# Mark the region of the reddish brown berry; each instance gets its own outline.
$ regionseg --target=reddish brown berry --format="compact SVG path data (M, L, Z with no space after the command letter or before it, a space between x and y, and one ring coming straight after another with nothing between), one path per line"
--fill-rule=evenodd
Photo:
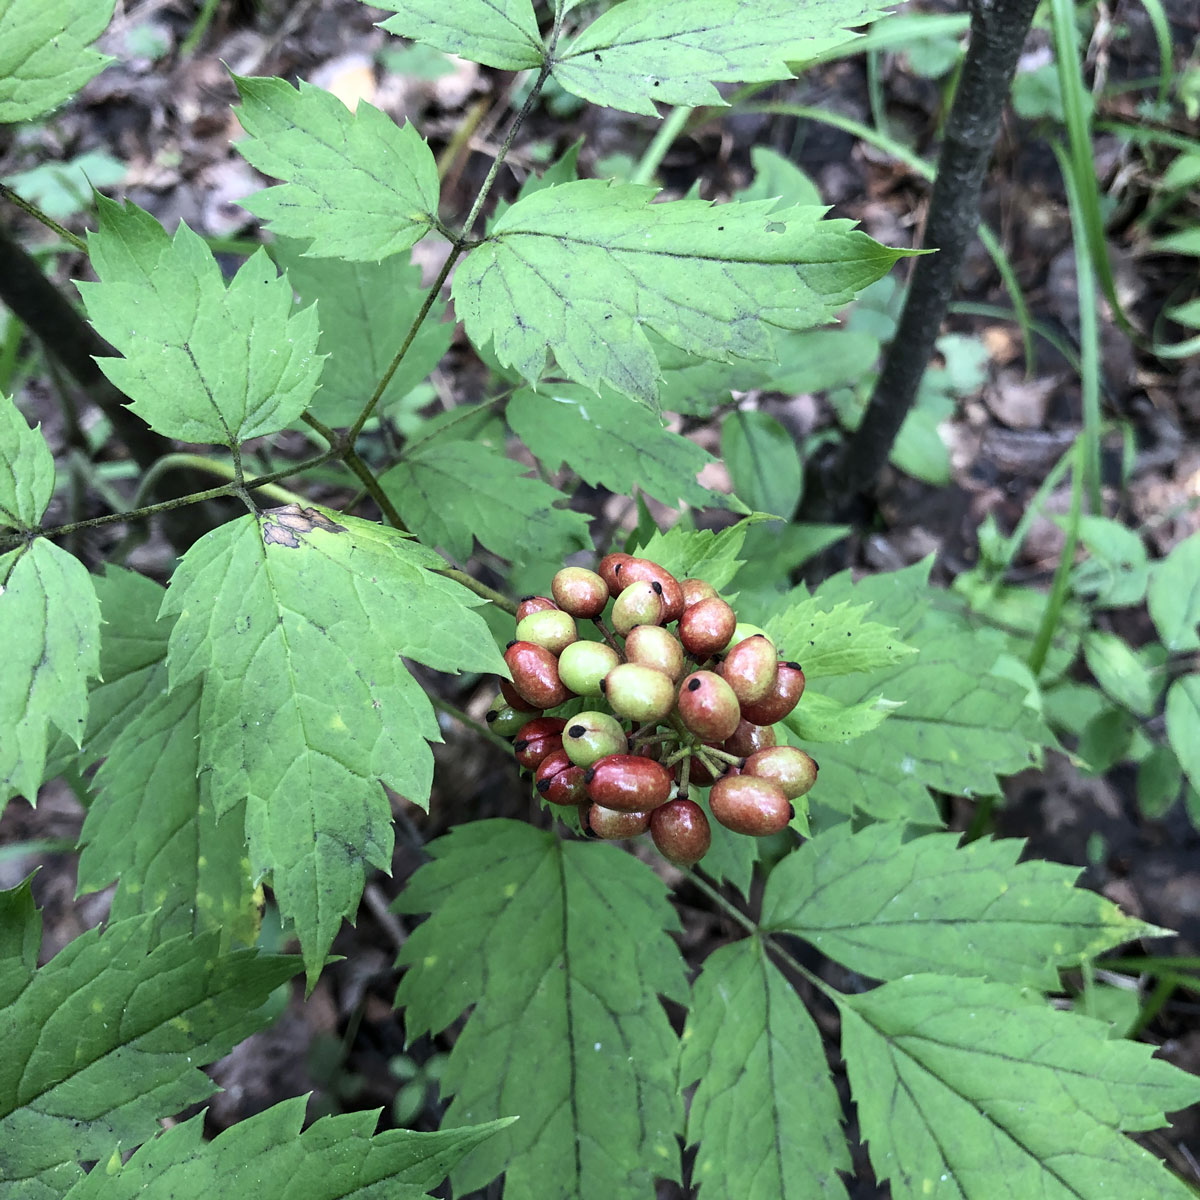
M560 718L541 717L525 723L519 731L513 745L514 755L521 766L526 769L533 770L552 752L563 749L562 732L566 723Z
M500 679L500 693L508 705L518 712L528 717L529 714L541 711L540 707L525 700L517 691L510 680Z
M631 560L633 556L618 551L604 556L598 565L597 572L607 585L610 597L615 599L620 593L624 586L620 581L617 574L617 568L626 561Z
M774 645L764 635L753 635L736 644L728 653L719 667L719 672L733 690L741 704L751 704L763 700L775 685L778 672L778 658Z
M711 830L703 809L692 800L677 799L656 809L651 815L650 830L655 844L661 854L677 866L690 866L700 861L711 846Z
M690 732L705 741L718 743L731 736L737 729L741 716L737 698L729 685L718 675L711 671L701 670L692 673L683 680L678 693L677 706L681 718Z
M614 754L601 759L588 769L585 776L588 797L595 803L623 812L640 812L652 810L665 803L669 797L672 784L671 774L663 765L649 758L628 754Z
M678 631L680 640L687 651L697 659L703 661L724 648L732 635L737 623L735 611L726 602L718 597L709 597L685 609L679 620Z
M681 585L673 575L658 564L646 559L633 557L616 565L615 572L623 587L635 581L643 581L659 584L663 600L662 624L678 620L684 609L684 599Z
M729 753L745 758L759 750L775 746L777 742L776 734L773 726L759 726L743 719L734 734L722 744L722 749Z
M644 833L650 828L651 812L625 812L608 808L594 803L586 811L585 823L594 835L603 839L622 839L631 838Z
M781 720L791 712L803 694L805 684L804 673L797 662L781 662L778 667L775 685L769 693L760 701L742 706L742 717L758 725L771 725Z
M693 578L681 580L681 588L683 595L685 609L705 599L717 597L718 593L714 587L705 580Z
M512 677L512 684L517 693L528 703L542 709L553 708L571 698L571 693L560 679L556 656L543 647L524 641L515 641L505 650L504 658Z
M785 828L793 815L791 806L782 789L769 779L742 774L719 779L709 792L709 807L715 819L733 832L758 837L771 835Z
M583 768L572 763L564 750L557 750L542 760L535 773L535 785L537 790L548 802L563 806L579 805L587 799Z
M581 567L565 567L556 573L552 581L552 591L556 602L560 608L572 616L581 619L594 619L602 613L609 599L609 591L606 581L597 573Z
M536 612L553 610L557 607L553 600L547 597L537 596L526 596L519 602L516 613L516 621L519 622L531 614Z
M775 782L790 800L803 796L815 785L819 765L804 751L791 746L777 746L760 750L748 757L744 769L746 774Z

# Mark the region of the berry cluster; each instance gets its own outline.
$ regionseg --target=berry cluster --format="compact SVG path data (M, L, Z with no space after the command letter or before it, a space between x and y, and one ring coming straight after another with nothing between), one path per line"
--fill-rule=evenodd
M527 596L517 608L516 636L504 653L513 680L505 681L486 719L498 733L513 737L516 760L533 773L537 791L551 804L580 807L583 829L600 838L626 838L649 831L660 853L679 866L698 863L711 845L711 831L705 810L690 797L692 786L711 787L707 803L714 818L733 832L760 837L781 831L795 815L791 802L812 789L818 766L806 752L777 742L773 726L793 710L806 684L799 664L783 660L761 628L738 622L734 609L702 579L678 580L657 563L618 552L601 559L597 572L578 567L563 568L552 578L552 597ZM577 697L596 697L596 708L565 719L543 714ZM592 620L603 641L580 639L577 621Z

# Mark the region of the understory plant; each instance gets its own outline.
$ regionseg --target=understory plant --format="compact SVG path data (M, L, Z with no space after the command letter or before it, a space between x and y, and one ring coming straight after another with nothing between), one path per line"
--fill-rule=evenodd
M979 626L965 597L930 586L928 561L886 575L793 586L791 570L839 530L784 524L803 492L803 464L785 429L732 394L779 387L847 306L902 257L811 202L660 200L649 185L579 178L573 152L491 204L501 166L544 87L636 114L723 102L717 85L782 79L880 13L862 0L630 0L608 7L558 0L540 20L530 0L391 3L386 31L504 71L530 71L531 83L469 212L445 213L436 159L416 128L302 82L238 77L239 154L275 183L244 200L272 238L227 280L204 238L99 195L79 289L105 381L162 447L130 507L54 525L63 483L46 440L7 396L0 408L0 800L36 801L43 783L65 775L87 806L77 861L81 894L115 886L109 918L39 965L40 921L30 880L0 895L0 1189L3 1198L411 1196L501 1187L507 1198L648 1197L672 1181L713 1197L847 1197L849 1117L817 1021L837 1030L859 1138L894 1197L1189 1196L1189 1188L1131 1138L1200 1098L1200 1082L1060 1001L1061 974L1127 941L1165 934L1076 885L1075 869L1022 858L1019 840L963 840L945 829L944 796L989 797L1056 743L1037 684L1000 632ZM173 1121L215 1090L202 1070L279 1015L279 987L302 972L311 990L373 872L392 869L394 807L429 804L441 711L502 688L481 731L537 772L527 819L473 819L434 840L395 904L405 930L397 1008L408 1038L437 1038L441 1128L377 1130L373 1111L304 1122L304 1098L289 1099L205 1142L202 1113ZM113 0L0 0L0 121L40 119L96 73ZM183 545L166 586L116 561L93 573L59 542L231 497L245 510ZM446 283L456 320L490 373L485 394L432 413L425 382L450 345ZM581 483L681 511L660 529L643 501L637 527L600 546L573 496ZM673 889L706 897L723 922L722 944L699 964L682 953ZM671 427L670 417L720 419L731 493L698 482L713 457ZM183 469L222 481L177 501L141 504L167 472ZM263 949L260 921L267 892L299 954ZM408 252L427 237L445 250L428 287ZM646 813L654 844L624 838ZM353 503L321 503L331 479Z

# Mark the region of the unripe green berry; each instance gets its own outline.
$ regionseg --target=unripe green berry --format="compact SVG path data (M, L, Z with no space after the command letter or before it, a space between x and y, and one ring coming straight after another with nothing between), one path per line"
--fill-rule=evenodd
M734 832L756 837L767 836L785 829L793 814L791 805L779 785L768 779L743 774L723 777L714 783L709 795L709 807L714 817L724 826Z
M775 647L766 636L755 634L739 642L726 655L719 668L719 672L730 686L742 704L754 703L763 699L774 687L778 671L778 659Z
M682 645L674 634L660 626L652 625L637 625L627 634L624 648L627 661L652 667L666 674L676 682L684 672L684 653Z
M574 617L581 619L594 619L602 613L609 599L608 586L604 579L597 573L581 567L565 567L556 573L552 581L552 592L559 607Z
M761 636L769 640L768 636L762 628L754 624L746 622L737 622L732 634L724 649L728 652L740 643L750 637Z
M558 655L569 645L578 640L578 632L574 618L566 612L555 609L531 613L518 622L515 631L517 639L539 645Z
M603 680L603 692L609 705L617 716L640 724L663 720L675 706L675 686L671 677L651 667L636 663L623 663L613 668Z
M521 727L529 719L527 713L519 711L507 702L502 694L498 694L485 715L485 720L493 732L504 737L510 737L516 734Z
M623 636L627 634L637 625L658 625L662 623L663 609L661 584L643 580L632 583L621 592L614 603L611 618L614 629Z
M718 597L709 597L684 610L679 620L678 629L679 638L686 650L697 659L703 661L724 648L732 635L737 623L734 611L726 602Z
M650 560L635 557L617 564L615 572L623 588L635 581L645 581L659 584L663 601L663 609L661 623L666 624L677 620L682 613L684 606L683 592L679 582L673 575L660 565Z
M759 750L747 758L744 770L747 775L771 780L779 786L790 801L806 794L816 783L819 766L806 752L795 747L785 745Z
M559 674L563 683L575 693L582 696L597 696L602 694L601 685L605 677L621 661L618 652L606 643L580 640L566 646L559 656L558 663Z
M586 811L585 823L596 837L607 840L631 838L644 833L650 828L651 812L624 812L607 808L593 803Z
M738 700L731 688L720 676L711 671L701 670L686 677L680 687L677 702L679 714L689 731L703 740L716 743L722 742L736 731L741 717Z
M562 736L562 745L572 762L578 766L589 767L603 757L625 752L628 744L625 730L612 715L596 711L584 711L569 719Z
M650 831L655 845L663 856L676 865L684 867L693 865L701 860L711 846L711 831L706 815L699 805L690 800L676 799L651 812Z

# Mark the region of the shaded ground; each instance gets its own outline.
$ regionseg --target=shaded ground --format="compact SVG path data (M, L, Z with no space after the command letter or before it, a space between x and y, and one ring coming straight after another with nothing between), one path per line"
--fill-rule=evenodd
M122 192L171 227L180 218L210 237L252 237L256 225L235 203L261 182L231 147L235 93L226 71L304 78L415 121L437 154L450 154L443 211L464 213L502 135L515 78L466 63L433 80L378 69L386 37L370 23L381 15L351 0L227 5L193 57L176 56L194 21L194 6L182 0L130 2L107 47L122 60L89 86L78 103L50 124L0 145L0 175L101 147L129 166ZM312 997L220 1064L214 1073L226 1090L212 1105L214 1130L297 1093L314 1089L313 1112L391 1105L400 1083L388 1064L404 1050L402 1030L392 1011L394 953L407 932L386 906L421 859L421 843L457 822L493 814L539 818L507 758L448 718L430 815L402 811L393 877L372 880L358 921L334 946L347 960L326 972ZM959 313L946 328L979 337L989 352L984 383L959 401L950 425L953 483L936 489L889 471L869 530L839 547L842 563L865 571L890 570L936 551L938 577L946 583L975 560L976 531L986 513L1008 532L1081 425L1076 374L1057 345L1041 341L1036 371L1027 379L1018 331L1007 319ZM1128 767L1087 779L1062 756L1052 756L1046 770L1013 778L997 822L1002 833L1028 837L1037 856L1087 867L1087 882L1145 919L1181 931L1178 953L1200 953L1200 841L1181 804L1153 822L1139 815ZM749 180L751 147L769 145L804 167L836 214L853 218L880 241L907 246L918 237L929 189L911 170L838 130L788 117L741 115L703 125L671 147L660 173L670 191L723 200ZM1133 431L1136 457L1125 491L1119 491L1120 434L1106 441L1107 501L1162 553L1200 526L1200 363L1153 360L1109 327L1102 346L1106 412ZM1068 347L1076 345L1078 316L1071 229L1053 155L1030 124L1008 118L987 188L985 217L1004 240L1035 316ZM1109 240L1128 309L1146 325L1195 272L1194 261L1152 253L1141 218L1155 201L1155 166L1103 134L1095 147L1099 177L1116 199ZM616 155L639 156L654 132L651 122L619 114L550 101L536 112L502 176L503 193L582 136L581 174ZM0 860L0 884L10 886L38 861L37 897L45 908L47 956L105 915L106 895L74 900L74 856L35 847L25 856ZM925 155L934 152L943 86L914 74L904 56L883 55L877 81L890 130ZM871 123L867 72L862 62L832 63L764 94L780 100L819 105ZM1101 37L1090 49L1091 66L1113 80L1146 78L1157 68L1155 45L1140 5L1118 4L1112 19L1130 35ZM77 837L82 811L67 787L48 784L35 811L13 802L0 822L0 845ZM1200 1071L1200 1007L1177 994L1145 1034L1187 1070ZM751 396L802 438L836 420L825 396ZM1048 583L1061 546L1061 530L1047 518L1037 520L1014 570L1023 583ZM680 893L686 952L694 963L729 933L700 896ZM1200 1124L1187 1114L1173 1129L1146 1142L1186 1177L1199 1182ZM991 262L977 246L964 275L963 300L1002 307L1009 303ZM32 379L25 388L54 447L72 436L48 380ZM444 365L443 387L455 399L477 396L480 367L460 343ZM1187 0L1169 4L1179 61L1200 32L1200 12ZM164 580L172 565L166 543L152 538L130 563ZM1144 613L1134 610L1107 618L1135 645L1154 638ZM78 549L96 566L119 535L100 534ZM492 696L481 691L447 699L478 718ZM1112 117L1136 119L1139 91L1111 103ZM415 1126L431 1128L439 1118L432 1088ZM858 1196L878 1195L861 1153ZM1034 34L1026 50L1030 64L1045 55L1046 35ZM408 1052L420 1062L446 1047L423 1040ZM447 150L465 120L474 125L466 145ZM58 266L63 279L82 273L68 255ZM837 1032L833 1015L814 1006L827 1034ZM1065 512L1066 495L1055 495L1049 512ZM712 447L716 431L700 429L696 437ZM970 820L966 808L953 810L958 828ZM150 57L155 38L167 52Z

